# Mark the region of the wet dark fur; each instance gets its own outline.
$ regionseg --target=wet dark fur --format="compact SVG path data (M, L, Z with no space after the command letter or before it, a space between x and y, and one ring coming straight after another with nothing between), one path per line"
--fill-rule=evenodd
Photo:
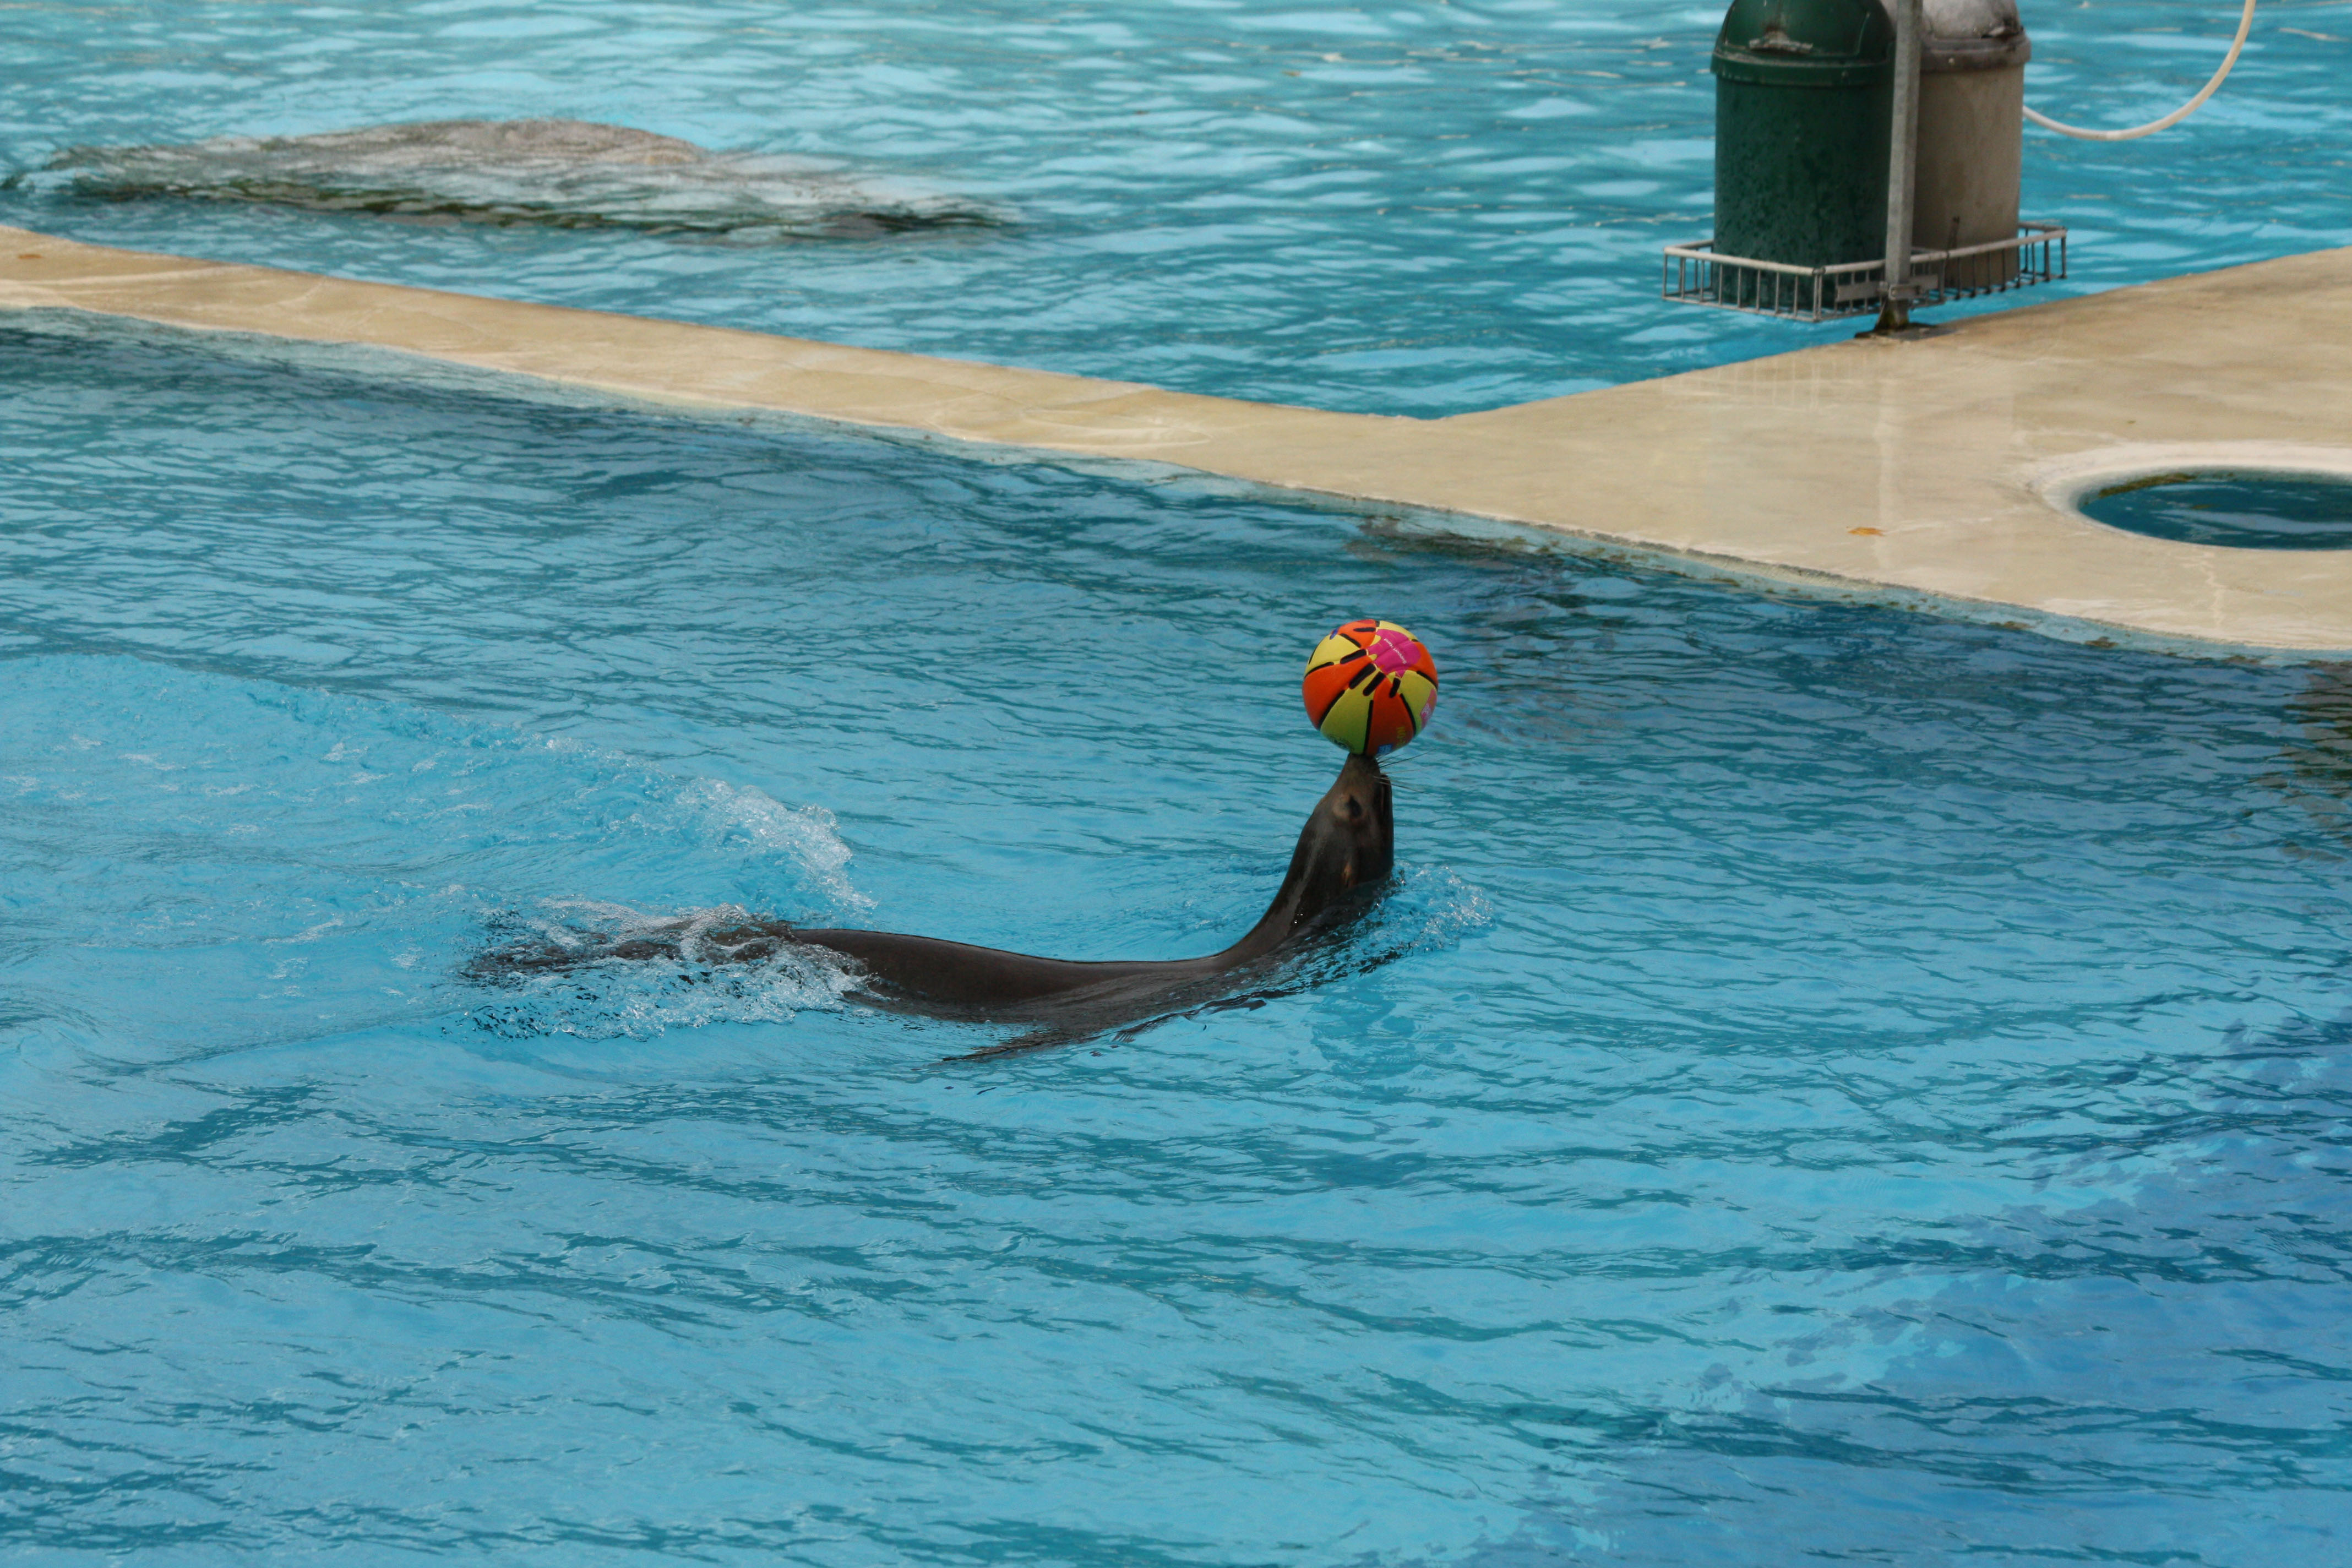
M691 930L695 962L757 962L793 944L826 949L851 961L858 972L860 998L896 1010L965 1021L1028 1024L1033 1031L997 1051L1079 1038L1150 1016L1213 1004L1232 991L1229 978L1313 933L1326 932L1361 911L1392 870L1393 836L1390 783L1374 760L1352 755L1303 826L1286 879L1265 913L1239 941L1219 952L1185 960L1084 962L1041 957L920 936L848 929L800 929L774 921ZM683 958L690 923L679 921L622 939L571 945L525 944L486 952L468 967L473 977L494 982L610 960Z

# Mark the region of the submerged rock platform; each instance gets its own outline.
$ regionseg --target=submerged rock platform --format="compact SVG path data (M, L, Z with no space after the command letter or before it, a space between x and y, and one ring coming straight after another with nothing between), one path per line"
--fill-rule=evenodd
M109 201L185 200L255 204L320 212L362 214L401 221L629 231L741 244L877 237L948 229L1002 227L1007 216L982 203L809 159L710 151L678 139L609 123L542 119L425 121L288 137L226 136L182 144L75 147L59 153L44 174L62 177L81 195Z

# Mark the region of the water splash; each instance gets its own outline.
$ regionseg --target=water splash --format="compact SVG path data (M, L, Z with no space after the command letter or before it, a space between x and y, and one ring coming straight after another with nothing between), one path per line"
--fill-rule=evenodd
M496 982L506 995L467 1012L463 1024L510 1040L562 1035L589 1039L655 1037L670 1030L719 1023L787 1023L803 1010L838 1008L856 980L847 962L822 948L783 945L747 961L728 948L721 932L755 922L757 916L732 903L668 916L602 900L554 899L528 910L503 910L488 922L492 945L539 944L563 950L608 950L637 937L658 936L668 952L658 959L609 957L545 973L509 973Z
M756 244L814 239L868 239L903 234L1001 226L1006 216L982 204L900 181L854 176L818 162L776 156L712 153L683 141L623 127L565 120L456 120L391 125L293 137L222 136L187 144L68 148L50 163L81 194L114 202L165 198L263 204L318 212L361 213L413 222L616 229Z
M852 851L839 836L835 815L821 806L788 806L753 785L736 785L709 778L690 780L679 793L679 803L698 815L721 846L740 843L764 853L783 855L797 864L835 903L854 910L871 910L874 900L856 890L845 873Z

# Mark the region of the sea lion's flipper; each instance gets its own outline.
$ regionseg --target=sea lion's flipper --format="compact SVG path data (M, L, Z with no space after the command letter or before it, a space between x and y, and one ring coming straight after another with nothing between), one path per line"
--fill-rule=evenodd
M1076 1044L1099 1036L1100 1030L1076 1030L1058 1026L1043 1026L998 1043L971 1051L940 1058L940 1065L984 1061Z

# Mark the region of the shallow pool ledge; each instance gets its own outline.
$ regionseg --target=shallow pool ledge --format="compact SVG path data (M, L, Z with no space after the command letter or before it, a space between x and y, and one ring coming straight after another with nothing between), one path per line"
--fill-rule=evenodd
M0 226L0 309L67 308L173 326L377 347L676 405L770 412L1063 453L1160 462L1279 488L1491 518L1746 573L1849 584L1969 615L2263 650L2352 653L2352 552L2234 551L2137 537L2082 519L2065 502L2096 478L2200 465L2300 468L2352 475L2352 248L2314 253L1968 319L1943 334L1905 342L1853 342L1434 422L1342 414L1168 392L1138 384L815 342L744 331L100 247Z

